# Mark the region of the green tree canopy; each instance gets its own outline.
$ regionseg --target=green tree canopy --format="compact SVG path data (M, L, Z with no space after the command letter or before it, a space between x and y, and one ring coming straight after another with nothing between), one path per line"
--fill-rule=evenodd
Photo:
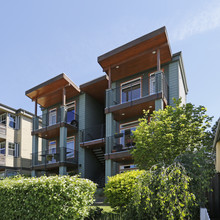
M204 146L210 146L212 143L212 136L210 131L209 131L211 119L213 119L206 114L206 108L203 106L196 107L190 103L183 105L181 104L181 100L175 100L175 107L167 106L164 110L154 111L150 123L148 123L147 116L149 112L145 112L145 116L141 119L138 127L134 133L134 140L137 147L131 150L134 160L140 169L148 169L156 164L160 164L167 165L172 164L175 158L180 155L187 152L194 152Z

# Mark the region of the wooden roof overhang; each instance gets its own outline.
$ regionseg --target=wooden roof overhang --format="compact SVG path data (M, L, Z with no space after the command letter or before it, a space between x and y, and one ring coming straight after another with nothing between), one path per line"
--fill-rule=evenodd
M36 86L31 89L26 91L25 93L32 101L36 101L37 99L37 103L41 105L42 107L46 108L55 104L62 102L63 98L63 88L67 89L66 90L66 99L68 99L74 96L76 96L80 93L80 89L63 73L47 81Z
M111 70L111 80L115 81L120 79L134 74L157 66L157 55L156 51L160 50L160 64L162 64L171 61L172 56L167 35L166 29L167 28L163 27L139 38L98 57L98 62L106 73L109 74L109 67Z
M104 76L98 78L84 84L80 85L80 89L81 91L86 93L90 95L100 102L104 104L105 100L105 91L108 87L108 78L105 74Z

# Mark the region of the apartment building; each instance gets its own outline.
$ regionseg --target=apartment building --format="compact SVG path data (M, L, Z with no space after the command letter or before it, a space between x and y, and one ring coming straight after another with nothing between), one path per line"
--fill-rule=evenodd
M41 175L46 172L49 175L57 174L64 175L68 173L81 173L81 176L91 179L101 185L106 181L108 176L136 168L129 150L136 145L132 139L132 133L138 125L138 118L143 117L143 110L149 110L151 114L154 110L163 109L167 105L173 105L173 98L182 98L183 103L185 103L188 90L187 85L181 52L172 54L165 26L98 57L98 63L106 74L98 78L77 87L65 74L61 74L26 91L26 95L35 103L34 130L32 131L33 139L32 176ZM38 116L37 109L38 103L42 109L42 116ZM39 149L39 138L42 138L42 147L41 152ZM43 119L41 129L38 124L39 119Z
M5 105L0 104L0 178L2 178L19 174L31 175L31 168L32 138L31 134L32 128L32 120L33 114L22 109L17 110Z

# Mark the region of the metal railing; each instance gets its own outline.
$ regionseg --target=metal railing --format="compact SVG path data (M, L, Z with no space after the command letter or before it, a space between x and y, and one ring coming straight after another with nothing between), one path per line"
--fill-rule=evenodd
M40 151L36 153L32 153L32 166L45 165L62 162L66 162L74 164L77 164L78 162L78 151L72 149L66 148L55 148L57 149L53 149L42 151ZM64 153L64 160L61 159L62 150Z
M151 74L150 76L146 76L140 77L138 83L138 78L133 80L135 81L130 83L128 81L127 85L126 82L121 86L106 91L106 106L107 108L113 106L129 102L145 97L157 94L162 92L164 97L168 100L168 89L169 89L167 81L165 76L163 72L155 72L155 74Z
M0 123L0 136L5 136L6 134L6 124Z
M119 133L112 136L106 138L107 146L106 153L111 153L125 151L130 149L134 147L135 145L135 143L133 139L131 131L129 132L131 133Z
M81 143L84 142L90 141L103 138L105 137L105 124L98 124L100 125L96 125L92 127L91 127L81 130L80 131L80 141Z
M77 114L73 112L68 112L68 110L65 114L64 120L61 119L62 117L60 109L58 109L55 114L52 115L50 112L42 114L43 115L38 116L41 120L42 118L42 128L43 128L64 122L70 125L71 125L76 128L78 127L78 122L79 118Z

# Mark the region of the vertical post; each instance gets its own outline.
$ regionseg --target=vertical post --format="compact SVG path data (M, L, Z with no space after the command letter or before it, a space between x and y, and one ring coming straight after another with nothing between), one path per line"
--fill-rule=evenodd
M108 84L108 89L112 88L111 87L111 67L109 65L108 72L109 79Z
M66 88L64 86L63 90L63 94L62 101L64 107L66 104Z
M36 97L35 104L35 116L37 116L37 99Z
M160 71L161 67L159 66L161 65L160 62L160 49L157 49L157 71Z

